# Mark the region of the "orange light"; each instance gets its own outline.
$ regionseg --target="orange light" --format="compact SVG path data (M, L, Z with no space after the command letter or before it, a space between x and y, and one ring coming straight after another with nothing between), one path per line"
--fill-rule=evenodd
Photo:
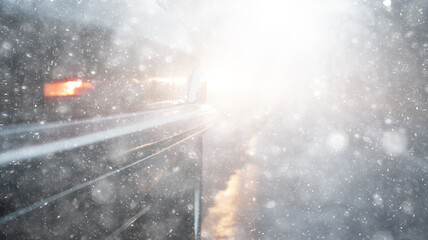
M44 86L44 97L47 98L64 97L81 95L93 89L94 85L93 83L88 82L84 82L79 79L72 79L74 80L70 80L59 82L45 83Z

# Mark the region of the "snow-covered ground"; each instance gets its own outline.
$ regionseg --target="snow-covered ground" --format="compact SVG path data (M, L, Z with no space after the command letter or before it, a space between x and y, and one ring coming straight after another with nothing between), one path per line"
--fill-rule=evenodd
M226 130L236 133L222 135L223 125L240 123L232 121L248 117L241 114L231 115L211 132L206 141L213 145L206 146L205 183L205 202L210 208L205 210L203 236L208 239L314 239L426 239L428 235L426 228L428 217L428 199L427 180L428 166L426 155L416 151L424 148L425 140L415 141L415 136L426 136L425 127L409 126L391 118L382 118L382 111L353 112L345 109L338 111L328 104L310 106L305 104L284 109L284 104L278 104L259 125L239 125ZM244 138L244 134L237 134L243 126L248 137Z

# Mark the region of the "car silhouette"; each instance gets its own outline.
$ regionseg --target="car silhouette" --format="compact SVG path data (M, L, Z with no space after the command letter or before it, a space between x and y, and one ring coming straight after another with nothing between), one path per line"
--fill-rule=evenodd
M75 239L144 239L155 238L198 239L200 234L200 208L202 161L202 134L210 125L209 117L213 111L204 104L206 84L200 80L199 64L189 44L181 38L171 39L170 31L182 28L174 19L170 20L167 6L163 4L148 6L138 1L121 2L71 1L1 1L0 6L0 185L2 189L0 196L0 238L5 239ZM153 15L154 8L159 13Z

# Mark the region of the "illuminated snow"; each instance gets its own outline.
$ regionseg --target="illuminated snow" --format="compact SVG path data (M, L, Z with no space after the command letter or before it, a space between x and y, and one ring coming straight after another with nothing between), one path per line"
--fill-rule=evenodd
M328 137L327 141L327 145L330 149L331 151L338 152L342 151L346 149L348 145L348 137L346 133L339 131L335 132L332 132Z
M382 142L382 146L385 152L391 155L396 155L401 154L405 152L407 148L407 138L403 130L402 130L398 132L396 131L391 131L385 132L383 133Z

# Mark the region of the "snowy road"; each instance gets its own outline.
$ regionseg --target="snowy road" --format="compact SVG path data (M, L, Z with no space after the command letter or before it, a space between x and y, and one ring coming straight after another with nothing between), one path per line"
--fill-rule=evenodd
M272 111L261 126L248 124L243 127L247 132L247 138L238 138L225 134L223 140L219 136L220 128L214 129L208 137L207 142L215 145L218 151L207 158L214 158L218 167L206 166L205 175L205 192L209 208L205 212L203 227L203 239L383 239L387 240L400 239L428 239L428 231L425 227L428 219L428 193L427 182L428 164L422 153L418 153L415 149L421 149L420 142L413 141L415 135L426 135L423 128L391 126L388 119L384 120L386 124L378 124L380 116L372 115L371 119L358 117L351 112L328 112L328 107L321 109L314 107L300 112L296 108L285 111ZM222 124L233 124L234 119L243 117L231 114ZM214 182L219 179L224 180L223 184ZM230 158L224 157L225 152L229 153Z

